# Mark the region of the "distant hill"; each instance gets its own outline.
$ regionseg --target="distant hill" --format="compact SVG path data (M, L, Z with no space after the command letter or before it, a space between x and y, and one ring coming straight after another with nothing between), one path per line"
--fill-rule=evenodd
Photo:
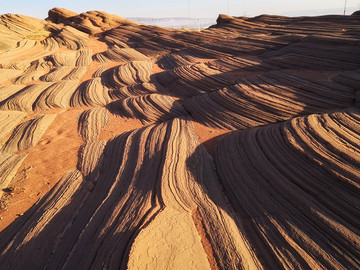
M165 27L174 28L201 29L205 28L211 25L216 23L216 18L188 18L184 17L166 18L152 18L134 17L130 17L126 19L128 19L139 23L151 25L155 25Z

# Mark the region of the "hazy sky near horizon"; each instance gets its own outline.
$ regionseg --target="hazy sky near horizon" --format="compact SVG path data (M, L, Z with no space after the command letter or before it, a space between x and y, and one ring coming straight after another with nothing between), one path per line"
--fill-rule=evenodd
M1 0L0 14L10 13L26 15L43 19L47 17L48 10L54 7L61 7L69 9L79 13L91 10L99 10L125 17L147 17L151 18L174 17L183 17L204 18L216 18L220 13L229 14L233 16L254 16L262 14L287 15L291 16L333 14L343 14L345 0L321 0L317 1L311 0L267 0L183 0L120 0L57 0L53 1L49 0ZM356 10L360 10L360 0L347 0L347 16Z

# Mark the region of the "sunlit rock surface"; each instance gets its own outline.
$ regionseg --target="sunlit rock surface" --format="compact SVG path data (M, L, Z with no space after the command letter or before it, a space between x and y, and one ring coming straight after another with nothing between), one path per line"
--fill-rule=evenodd
M360 16L285 17L264 15L253 18L220 15L216 24L200 32L143 25L104 12L94 11L78 14L64 9L56 8L49 11L49 17L45 20L10 14L0 16L0 196L0 261L1 269L354 269L360 267Z

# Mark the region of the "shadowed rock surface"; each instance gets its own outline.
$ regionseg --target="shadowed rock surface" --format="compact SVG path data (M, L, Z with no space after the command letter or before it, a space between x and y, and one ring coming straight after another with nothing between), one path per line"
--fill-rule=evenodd
M360 266L360 16L287 17L264 15L252 18L220 15L216 24L200 32L143 25L104 12L94 11L79 14L65 9L56 8L49 11L49 17L45 20L10 14L0 16L0 186L0 269L356 269Z

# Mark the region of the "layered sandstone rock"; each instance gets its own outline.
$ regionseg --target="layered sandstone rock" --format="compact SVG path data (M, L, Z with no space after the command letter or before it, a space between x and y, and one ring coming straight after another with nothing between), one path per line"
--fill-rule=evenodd
M54 8L45 21L18 15L1 15L0 20L0 130L0 226L0 269L251 269L284 268L355 269L360 267L360 191L360 46L360 20L358 16L287 17L264 15L253 18L220 15L215 25L200 32L143 25L128 21L118 16L96 11L78 14L64 9Z

